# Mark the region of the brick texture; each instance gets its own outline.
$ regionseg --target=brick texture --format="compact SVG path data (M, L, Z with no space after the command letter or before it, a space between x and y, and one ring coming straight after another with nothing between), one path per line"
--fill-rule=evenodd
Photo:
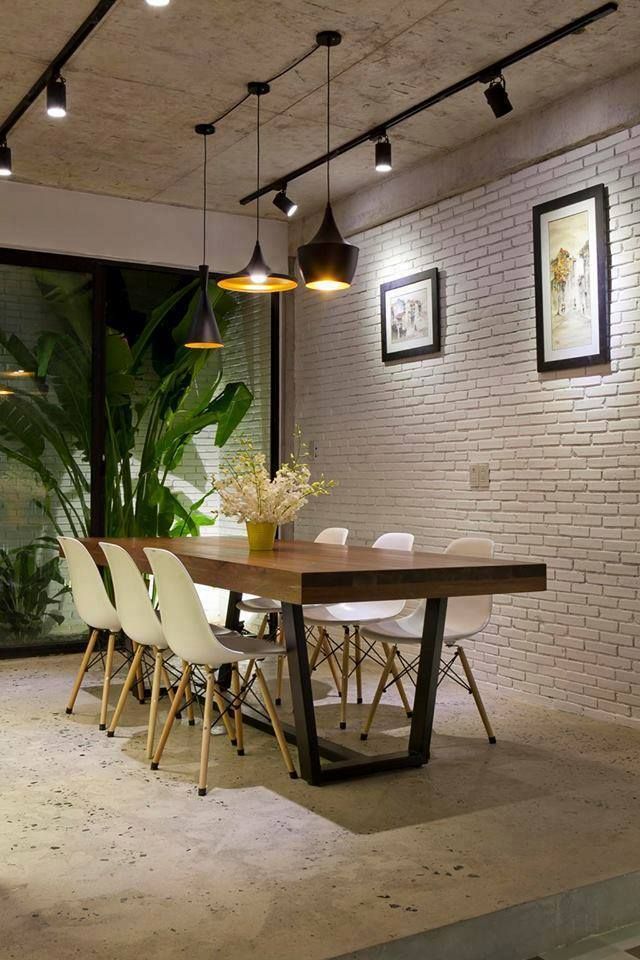
M498 555L545 560L549 568L547 593L497 598L490 627L469 647L479 679L567 709L634 722L640 721L639 555L640 366L640 126L522 170L510 176L350 238L360 246L360 262L354 286L342 295L322 295L301 289L296 295L296 417L307 439L318 442L317 468L340 483L331 496L308 504L296 527L296 535L310 537L328 523L349 526L353 543L367 543L384 530L405 529L415 532L418 548L441 549L454 537L483 532L496 540ZM532 205L602 182L610 192L611 366L547 374L537 374L533 274ZM383 365L380 350L379 284L434 266L440 268L443 351L437 358ZM490 489L470 490L469 466L473 461L490 463Z

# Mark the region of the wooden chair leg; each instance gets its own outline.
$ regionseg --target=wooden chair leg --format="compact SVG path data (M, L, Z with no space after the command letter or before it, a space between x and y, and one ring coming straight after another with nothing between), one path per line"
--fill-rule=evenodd
M350 638L348 625L344 627L342 666L341 683L340 727L342 730L346 729L347 711L347 704L349 681L349 673L350 661L349 656Z
M145 691L144 676L141 661L138 666L137 675L137 698L140 703L144 704L146 698L145 695Z
M244 745L243 722L240 696L240 676L238 664L237 663L232 666L232 682L233 704L235 723L235 736L237 747L237 752L239 756L244 756Z
M361 740L367 740L370 729L380 700L383 692L396 655L396 648L394 645L390 650L386 663L381 674L380 678L367 718L360 735Z
M73 686L66 710L66 714L71 714L73 710L82 681L87 671L90 659L100 632L99 630L93 629L90 634Z
M317 641L314 647L310 658L309 659L309 670L311 674L316 668L317 661L321 650L324 648L324 629L321 627L317 627L318 633Z
M153 748L155 737L161 682L161 677L163 670L163 657L162 652L155 648L155 658L149 714L147 741L147 756L150 760L153 756Z
M476 682L464 649L458 646L457 652L470 688L479 713L486 731L490 744L496 744L496 738L492 726L485 708Z
M268 686L259 665L256 664L256 674L266 709L271 721L280 751L288 771L289 775L292 779L296 779L297 775L278 715L273 704Z
M113 737L123 711L126 704L127 698L133 686L144 650L143 645L137 645L134 655L132 660L114 712L107 733L107 737Z
M103 687L99 726L100 731L106 730L106 724L109 698L111 675L112 671L116 637L115 633L110 633L108 640Z
M183 672L174 699L167 716L161 735L160 739L152 759L151 766L151 770L157 770L162 754L181 703L184 694L190 679L191 665L184 663Z
M400 696L407 717L412 718L412 708L408 700L402 681L399 676L399 672L395 664L395 658L394 658L391 669L391 673L394 679L396 687ZM390 645L386 643L382 644L386 656L389 657Z
M237 743L234 724L232 723L222 695L221 690L216 683L214 686L213 696L219 711L229 739L232 745L236 747Z
M198 796L205 796L207 792L207 777L211 734L212 712L214 685L214 675L212 669L207 667L206 672L207 675L203 716L203 724L201 750L198 791Z
M341 697L341 673L334 654L331 648L330 642L326 632L324 634L323 645L326 658L331 672L338 696Z
M362 680L361 667L362 651L360 634L358 624L355 627L355 640L354 644L355 648L356 670L357 704L362 704Z
M187 717L189 726L194 726L195 724L194 704L195 698L195 688L192 675L191 676L190 681L185 690L185 697Z
M268 614L265 614L262 620L258 631L255 639L262 640L265 634L268 623Z

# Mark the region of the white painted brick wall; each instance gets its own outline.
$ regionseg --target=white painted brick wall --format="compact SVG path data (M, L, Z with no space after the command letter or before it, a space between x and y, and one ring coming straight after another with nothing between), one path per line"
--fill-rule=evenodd
M479 679L577 711L640 721L639 557L640 409L640 130L638 126L523 170L513 175L370 230L351 239L360 246L360 262L354 286L344 294L322 295L298 288L296 312L296 417L307 439L319 443L317 467L340 484L330 497L310 503L295 528L298 536L311 537L326 524L341 524L351 528L351 543L367 543L384 530L405 529L415 532L417 548L441 549L454 537L480 532L495 538L499 555L547 561L550 584L546 593L497 598L490 627L470 647ZM609 189L611 278L611 367L540 375L536 368L531 206L603 181ZM438 358L383 365L380 354L379 284L434 266L440 268L443 352ZM473 461L491 463L491 485L488 491L470 491L468 472Z

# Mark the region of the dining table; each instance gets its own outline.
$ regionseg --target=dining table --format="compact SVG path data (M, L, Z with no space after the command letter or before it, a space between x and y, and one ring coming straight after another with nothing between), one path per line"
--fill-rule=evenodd
M195 582L228 591L226 626L232 630L241 627L238 603L244 593L273 598L281 602L293 711L294 725L283 725L288 740L297 746L301 776L310 784L319 786L353 777L422 766L429 761L442 644L448 598L477 595L524 593L546 590L546 567L545 563L502 558L490 559L423 551L400 551L359 546L339 546L299 540L277 540L272 550L251 551L244 536L207 536L174 538L131 538L89 537L82 540L98 565L106 565L106 558L99 546L100 541L115 543L126 549L142 572L151 573L144 547L164 548L179 557ZM304 616L304 605L364 601L426 600L413 707L407 747L392 753L366 754L318 735L309 663Z

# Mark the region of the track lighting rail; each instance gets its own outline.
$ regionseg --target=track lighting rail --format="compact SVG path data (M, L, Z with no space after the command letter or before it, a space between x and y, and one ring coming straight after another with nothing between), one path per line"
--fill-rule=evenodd
M617 11L619 5L615 2L609 2L543 36L488 66L477 71L410 107L319 157L280 177L241 199L240 204L245 205L268 193L279 190L283 183L290 183L330 161L373 139L384 136L388 130L456 94L478 83L487 83L491 79L502 74L503 70L523 60L568 36L582 31L588 26L600 19Z
M50 81L56 77L118 0L100 0L94 8L56 56L46 68L0 126L0 144L6 140L10 132L35 101L46 88Z

